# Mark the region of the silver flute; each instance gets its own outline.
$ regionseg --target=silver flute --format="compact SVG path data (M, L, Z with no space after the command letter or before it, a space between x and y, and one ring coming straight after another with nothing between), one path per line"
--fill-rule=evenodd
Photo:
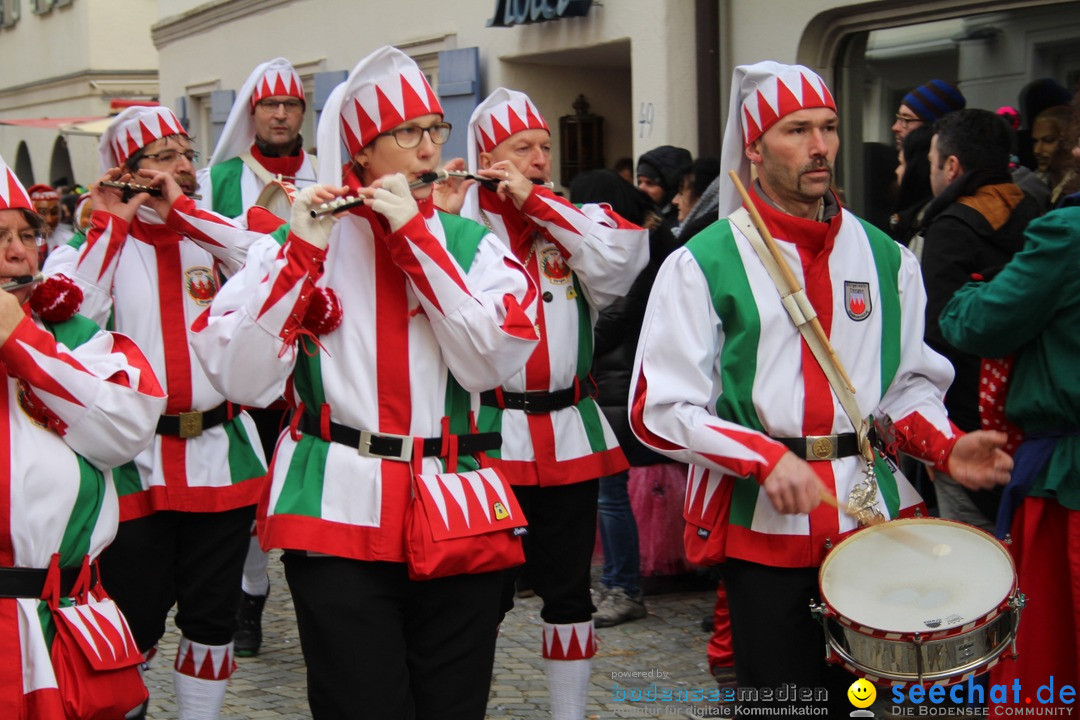
M139 193L146 193L152 196L158 197L162 196L162 190L157 187L114 181L101 181L99 185L123 190L125 202L132 195ZM184 193L189 197L195 200L201 200L203 196L193 193Z
M7 291L15 290L41 281L45 278L41 272L33 275L18 276L0 285L0 289Z
M468 172L458 171L449 171L440 169L435 171L424 173L408 185L410 190L418 189L435 183L444 182L450 179L463 179L476 180L484 187L492 191L496 191L500 181L490 178L478 176ZM354 196L344 196L322 204L309 212L312 218L316 218L320 216L350 209L364 204L365 198ZM534 184L553 189L554 183L532 180Z

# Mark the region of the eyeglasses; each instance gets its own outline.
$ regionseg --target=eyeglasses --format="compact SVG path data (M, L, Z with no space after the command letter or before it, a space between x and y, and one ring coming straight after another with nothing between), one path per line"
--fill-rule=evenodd
M437 145L442 145L449 139L453 125L447 122L440 122L426 128L410 125L379 134L375 137L392 136L399 147L403 149L416 148L421 142L426 131L432 142Z
M271 113L276 113L281 106L287 114L297 114L303 112L304 106L300 100L296 99L280 100L264 99L256 102L256 107L264 112Z
M174 150L168 150L158 153L142 155L142 159L151 159L159 162L163 164L173 164L182 156L190 162L194 163L198 161L200 154L196 151L190 149L182 152Z
M34 251L44 242L44 235L40 230L26 229L21 231L17 235L18 239L24 246L27 250ZM16 236L11 230L5 229L0 229L0 247L7 248Z
M917 117L912 117L896 114L895 118L902 128L906 128L913 123L918 123L920 124L924 122L923 120Z

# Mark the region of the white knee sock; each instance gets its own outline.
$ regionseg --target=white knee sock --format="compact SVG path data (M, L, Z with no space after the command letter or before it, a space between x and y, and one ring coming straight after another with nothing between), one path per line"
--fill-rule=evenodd
M556 660L546 659L545 664L550 696L552 720L584 720L585 714L591 668L591 659L575 660Z
M232 643L220 646L211 646L193 642L185 638L181 638L174 667L174 690L181 720L218 720L224 702L228 681L234 669Z
M257 537L252 535L245 561L242 578L242 590L249 595L260 596L267 596L269 588L268 567L269 558L267 552L260 547Z

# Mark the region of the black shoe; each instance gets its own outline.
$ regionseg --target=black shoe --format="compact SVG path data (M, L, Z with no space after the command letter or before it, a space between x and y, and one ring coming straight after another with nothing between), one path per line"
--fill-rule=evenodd
M237 615L237 630L234 636L234 654L238 657L251 657L258 654L261 646L262 636L261 619L267 595L260 596L250 595L244 592L243 600Z
M125 720L146 720L149 701L148 698L144 703L137 708L138 712L130 715L125 715Z

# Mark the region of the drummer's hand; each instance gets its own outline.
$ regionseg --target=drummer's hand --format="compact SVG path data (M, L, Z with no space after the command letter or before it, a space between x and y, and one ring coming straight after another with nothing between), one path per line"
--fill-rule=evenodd
M161 196L155 196L144 193L146 205L154 210L163 221L167 221L169 214L174 203L185 194L183 190L171 173L141 168L138 172L137 183L161 189Z
M476 172L477 175L498 181L498 187L497 192L500 197L509 197L517 209L521 208L528 199L535 187L531 180L519 171L515 165L508 161L500 161L493 164L490 168Z
M123 199L123 190L101 186L100 181L125 182L134 182L133 176L124 169L118 167L108 170L98 181L90 186L91 201L94 211L103 211L120 218L129 223L132 221L140 205L144 203L148 196L144 193L138 193L131 196L126 203Z
M371 185L369 196L371 197L370 207L386 219L392 232L396 232L403 227L419 213L419 208L408 185L408 181L403 174L398 173L380 178Z
M820 503L821 481L808 463L789 451L784 453L780 460L764 481L763 486L767 496L780 514L794 514L809 513Z
M950 476L962 486L971 490L984 490L1008 483L1013 465L1013 460L1003 449L1007 440L1006 433L995 431L975 431L961 436L954 445L948 460L948 471Z
M290 232L298 238L319 249L325 249L328 245L329 237L335 218L334 214L327 213L313 218L310 213L323 203L348 194L348 188L319 185L314 185L305 188L299 192L291 208Z
M454 214L460 214L468 188L477 183L475 180L451 177L444 182L434 183L433 188L433 199L435 206L444 212ZM466 166L464 159L456 158L445 164L443 169L449 172L465 172Z

